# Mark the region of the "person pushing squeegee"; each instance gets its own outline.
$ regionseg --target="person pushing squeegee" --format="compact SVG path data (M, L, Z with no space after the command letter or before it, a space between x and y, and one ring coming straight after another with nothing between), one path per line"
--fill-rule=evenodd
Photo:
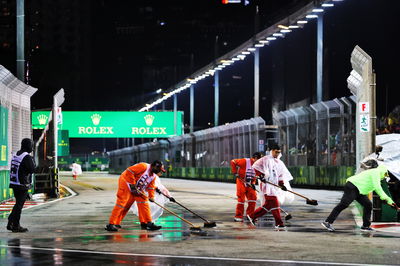
M317 206L318 204L317 200L311 199L299 193L289 190L283 185L280 185L282 186L270 182L265 179L266 178L260 177L260 181L264 183L266 183L279 188L283 190L294 194L305 199L306 199L306 204Z
M216 227L216 222L212 221L210 221L206 219L201 216L183 205L175 200L174 198L167 195L162 192L161 190L157 189L156 188L156 192L164 196L170 200L170 201L175 203L177 204L186 210L190 212L204 221L204 227L209 228Z
M291 175L284 164L280 159L281 151L280 146L273 142L269 147L269 154L256 161L252 166L256 173L256 176L259 176L262 183L267 185L260 186L265 200L264 204L255 210L253 214L247 216L251 224L255 225L256 220L268 212L271 212L275 221L275 229L280 230L285 230L285 226L281 218L280 211L280 205L278 200L279 192L278 187L282 190L291 192L291 193L302 197L306 199L306 203L312 205L316 205L318 204L316 200L312 200L302 195L287 189L283 182L291 180L292 179Z
M202 235L206 235L207 233L206 231L202 231L200 227L201 226L195 226L194 224L180 216L174 212L170 210L162 205L158 203L153 199L149 198L149 201L155 204L159 207L163 209L176 217L180 219L191 226L190 229L191 233L196 234ZM137 191L138 193L145 197L147 196L142 192L143 191L138 190ZM158 193L157 189L156 190Z
M280 206L280 210L284 213L285 213L285 219L286 221L291 219L293 218L291 214L286 211L281 207ZM258 193L260 192L256 189L256 188L254 184L250 184L250 188L251 188Z

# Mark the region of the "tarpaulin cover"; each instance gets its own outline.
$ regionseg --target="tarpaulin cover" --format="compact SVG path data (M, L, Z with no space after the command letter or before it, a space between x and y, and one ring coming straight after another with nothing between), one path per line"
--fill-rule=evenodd
M377 159L383 159L383 161L378 160L379 164L382 164L386 166L390 172L400 180L400 134L384 134L376 136L376 145L379 145L383 147L382 151ZM371 154L368 158L376 158L376 154Z

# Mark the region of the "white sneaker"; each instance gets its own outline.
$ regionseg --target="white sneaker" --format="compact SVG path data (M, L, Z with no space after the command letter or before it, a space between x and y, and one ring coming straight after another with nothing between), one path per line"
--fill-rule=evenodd
M276 226L275 227L275 228L277 231L286 230L286 227L283 225L278 225Z
M243 222L243 219L242 218L234 217L234 221L237 222Z
M321 225L327 229L327 230L331 232L335 231L334 227L329 223L325 221L321 222Z

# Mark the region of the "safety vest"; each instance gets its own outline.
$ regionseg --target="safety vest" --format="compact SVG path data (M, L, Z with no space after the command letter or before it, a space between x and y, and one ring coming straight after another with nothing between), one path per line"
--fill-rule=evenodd
M146 171L144 172L136 182L135 186L135 190L132 190L131 185L130 186L128 182L128 186L132 192L136 194L140 194L138 191L144 192L149 184L154 180L156 174L150 175L150 169L151 165L149 164L148 163ZM127 170L133 174L133 172L128 168Z
M22 161L27 154L28 156L28 153L27 152L23 152L22 154L13 156L11 161L10 178L10 184L18 185L22 185L24 186L26 184L22 184L20 183L19 174L19 169Z
M254 179L255 175L255 171L252 167L251 163L251 159L247 158L246 159L246 172L245 181L249 183L250 182Z

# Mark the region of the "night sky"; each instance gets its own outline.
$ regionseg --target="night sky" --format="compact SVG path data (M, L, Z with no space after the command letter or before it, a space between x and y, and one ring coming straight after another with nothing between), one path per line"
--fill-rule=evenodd
M75 52L42 45L30 55L30 83L41 90L33 98L33 108L45 108L50 104L45 98L63 86L68 96L63 107L70 110L130 110L137 109L154 96L154 92L159 88L167 88L182 80L196 70L239 45L255 34L254 19L256 0L247 6L240 4L222 5L220 0L206 1L185 1L181 0L167 1L150 0L134 1L87 0L79 2L80 11L73 11L69 18L74 21L78 20L78 35L71 35L76 39L79 52ZM281 6L293 9L307 1L281 0L279 1L258 1L261 16L260 29L270 24L277 18L282 16ZM57 9L57 4L45 0L41 0L50 4L37 7L45 18L46 13L59 12L60 17L66 16ZM39 37L38 44L44 39L57 39L62 32L55 33L56 27L39 27L39 31L46 31L47 35ZM66 25L67 21L56 22L59 17L53 15L54 24Z
M395 52L398 46L396 35L399 23L395 15L400 5L400 1L390 0L381 1L375 0L349 0L336 3L336 6L325 11L324 72L324 100L342 97L351 95L346 80L351 70L350 57L352 51L357 44L373 58L373 67L377 75L377 116L387 115L398 103L396 96L397 84L396 79L398 68L399 54ZM316 73L316 20L307 24L303 29L292 32L283 39L275 41L268 46L261 49L260 56L260 79L261 115L269 124L273 123L270 111L270 103L271 94L275 90L286 89L286 106L300 101L311 94L311 103L315 102ZM253 113L252 99L253 95L253 57L248 57L242 62L236 63L232 66L225 68L221 75L221 109L220 113L222 122L230 122L251 117ZM201 125L213 121L213 95L212 78L200 83L196 88L196 108L203 111L196 114L195 118ZM189 99L188 89L179 99L184 102L188 103ZM172 108L172 101L166 104L167 108ZM189 113L189 108L186 104L185 113Z
M255 5L259 6L261 31L308 1L303 0L251 1L248 7L240 4L222 5L220 1L185 1L181 0L167 1L146 0L136 1L87 1L78 2L74 10L79 18L77 38L79 51L74 54L43 46L28 55L30 63L30 84L40 90L32 97L33 110L51 107L51 97L60 87L66 90L66 100L63 106L64 110L137 110L153 97L158 88L169 88L196 70L213 61L216 56L220 56L248 40L255 32ZM396 96L399 55L397 51L398 43L396 36L399 26L397 15L400 5L399 0L345 0L324 12L324 63L324 100L351 95L348 89L346 80L351 70L350 54L356 44L371 55L377 76L377 116L387 115L398 103ZM310 21L303 29L297 30L261 49L260 54L260 113L269 125L273 123L271 115L271 98L274 91L285 90L285 107L308 98L311 103L315 102L316 72L316 21ZM224 69L220 76L220 123L232 122L253 117L253 58L249 55L245 60ZM196 129L206 128L213 120L213 78L207 78L196 85L195 117ZM178 109L185 111L185 123L189 123L189 89L178 96ZM11 61L1 63L15 73ZM164 103L167 110L172 110L172 99ZM47 6L40 12L57 12ZM155 108L161 110L161 105ZM48 28L49 33L54 29Z

